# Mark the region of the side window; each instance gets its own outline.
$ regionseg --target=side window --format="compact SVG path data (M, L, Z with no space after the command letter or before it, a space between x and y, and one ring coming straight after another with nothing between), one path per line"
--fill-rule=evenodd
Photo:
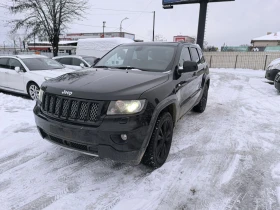
M72 58L61 58L59 62L65 65L72 65Z
M198 63L199 63L200 59L197 51L196 48L190 48L191 53L192 57L192 61L194 61Z
M191 61L190 52L189 54L189 49L186 47L185 46L182 50L179 62L179 67L183 67L184 60L185 61Z
M83 61L77 58L73 58L73 65L76 66L80 66L81 63L84 63L85 66L87 66Z
M201 63L205 63L205 59L203 55L201 50L199 49L197 49L201 62Z
M20 68L22 71L24 69L22 65L18 60L11 58L10 58L8 62L8 67L9 69L14 70L16 66L17 67L21 67Z
M0 58L0 68L8 68L7 64L8 62L8 58Z

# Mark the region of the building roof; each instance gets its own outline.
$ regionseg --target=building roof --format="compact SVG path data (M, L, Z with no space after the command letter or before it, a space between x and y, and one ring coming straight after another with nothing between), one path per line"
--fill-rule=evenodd
M20 59L31 58L49 58L47 56L34 54L31 54L27 55L12 55L0 56L1 57L20 58Z
M79 41L59 41L59 43L60 45L69 44L77 43ZM36 41L35 44L52 44L50 42L46 41ZM27 44L33 45L33 42L32 41Z
M256 38L251 41L280 41L280 32L275 32L277 33L271 33L271 34Z

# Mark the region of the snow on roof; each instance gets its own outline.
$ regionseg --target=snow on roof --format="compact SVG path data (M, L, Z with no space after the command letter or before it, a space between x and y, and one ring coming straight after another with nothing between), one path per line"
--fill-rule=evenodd
M271 33L271 34L256 38L251 41L276 41L280 40L280 32L275 32L277 33Z
M77 43L77 41L59 41L59 44L68 44ZM50 42L46 41L42 41L40 42L36 42L36 44L52 44ZM32 43L31 41L30 43Z

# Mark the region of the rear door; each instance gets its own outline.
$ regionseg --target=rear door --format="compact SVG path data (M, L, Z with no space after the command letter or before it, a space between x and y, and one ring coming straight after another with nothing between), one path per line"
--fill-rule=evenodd
M8 88L9 88L12 90L14 90L20 92L25 92L26 86L25 88L24 81L24 72L25 70L23 66L19 60L13 58L9 58L7 66L9 68L6 74L6 80ZM14 67L18 67L22 70L20 72L16 72Z
M199 52L198 54L198 49L194 47L191 47L190 49L192 60L198 64L198 70L193 73L194 79L194 87L195 87L193 95L194 99L197 99L201 90L201 86L203 74L205 70L205 64L202 63L200 59Z
M202 49L197 48L197 50L199 55L200 61L200 65L202 66L200 71L197 74L199 78L199 87L202 87L202 82L204 74L208 71L208 66L206 61L201 50Z
M7 83L5 77L6 77L7 71L9 71L7 64L9 59L10 58L3 57L1 58L0 59L0 87L5 88L7 88Z

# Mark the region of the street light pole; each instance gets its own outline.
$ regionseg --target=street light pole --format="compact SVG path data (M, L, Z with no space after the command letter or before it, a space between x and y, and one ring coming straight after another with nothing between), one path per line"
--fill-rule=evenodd
M153 13L153 41L154 43L155 33L155 10Z
M106 26L105 27L106 21L103 21L103 38L105 38L104 30Z
M4 52L5 50L5 41L3 41L4 47Z
M127 17L123 19L120 24L120 32L122 32L122 23L124 20L128 20L129 18L128 19Z

